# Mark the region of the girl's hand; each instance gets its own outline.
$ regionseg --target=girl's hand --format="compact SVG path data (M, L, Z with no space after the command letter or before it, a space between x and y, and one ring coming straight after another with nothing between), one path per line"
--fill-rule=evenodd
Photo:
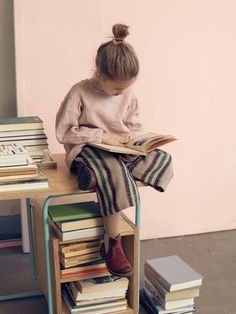
M104 132L102 136L102 143L110 145L120 146L124 146L124 144L128 143L130 141L130 137L128 136L117 136L111 135L107 133Z

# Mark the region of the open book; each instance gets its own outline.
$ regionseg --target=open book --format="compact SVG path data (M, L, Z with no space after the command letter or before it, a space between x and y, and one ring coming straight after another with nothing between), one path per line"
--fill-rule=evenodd
M137 137L130 142L126 144L122 144L125 146L115 146L102 143L88 143L88 145L99 148L106 151L123 154L138 155L144 155L144 156L151 151L163 145L171 142L176 140L176 138L171 135L164 135L153 133L147 133L138 137Z

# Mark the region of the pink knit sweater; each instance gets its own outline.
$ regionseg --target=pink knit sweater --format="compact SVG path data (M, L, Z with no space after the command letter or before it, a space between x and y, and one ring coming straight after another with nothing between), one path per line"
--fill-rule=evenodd
M66 152L66 161L69 168L74 159L85 145L90 142L101 142L103 132L106 132L112 135L128 135L135 136L142 133L142 127L139 121L138 104L136 99L130 88L125 91L122 95L116 96L109 96L103 92L96 89L91 86L88 80L83 80L72 87L68 94L67 94L60 107L56 117L56 136L58 141L63 144Z

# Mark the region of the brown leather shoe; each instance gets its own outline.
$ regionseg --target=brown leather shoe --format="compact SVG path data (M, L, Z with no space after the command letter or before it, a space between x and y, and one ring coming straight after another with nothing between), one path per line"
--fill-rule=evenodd
M93 189L94 189L97 183L97 181L94 172L88 167L82 161L74 160L73 165L73 171L77 176L78 188L82 190Z
M111 238L109 238L109 246L108 253L106 253L104 242L101 246L100 251L101 257L105 260L108 271L112 274L118 276L123 277L127 277L131 276L133 272L133 268L132 266L127 259L124 253L122 246L120 234L115 239Z

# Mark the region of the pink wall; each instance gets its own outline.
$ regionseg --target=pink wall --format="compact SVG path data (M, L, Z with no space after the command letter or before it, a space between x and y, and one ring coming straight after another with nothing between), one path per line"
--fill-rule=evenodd
M95 1L91 0L83 1L76 0L64 1L53 0L47 1L15 0L15 9L18 115L40 115L44 120L52 152L62 152L62 147L56 143L54 132L54 121L56 112L61 101L72 84L91 75L93 67L93 61L98 45L110 35L112 25L117 22L123 22L131 25L131 34L128 39L134 46L140 59L141 73L135 87L140 103L144 124L147 130L175 134L180 140L165 147L174 157L175 176L166 193L162 194L145 187L141 192L142 202L142 238L164 237L236 228L236 130L235 126L236 80L236 2L232 0L194 0L164 1L150 0L146 1L124 0L117 1L105 0Z

